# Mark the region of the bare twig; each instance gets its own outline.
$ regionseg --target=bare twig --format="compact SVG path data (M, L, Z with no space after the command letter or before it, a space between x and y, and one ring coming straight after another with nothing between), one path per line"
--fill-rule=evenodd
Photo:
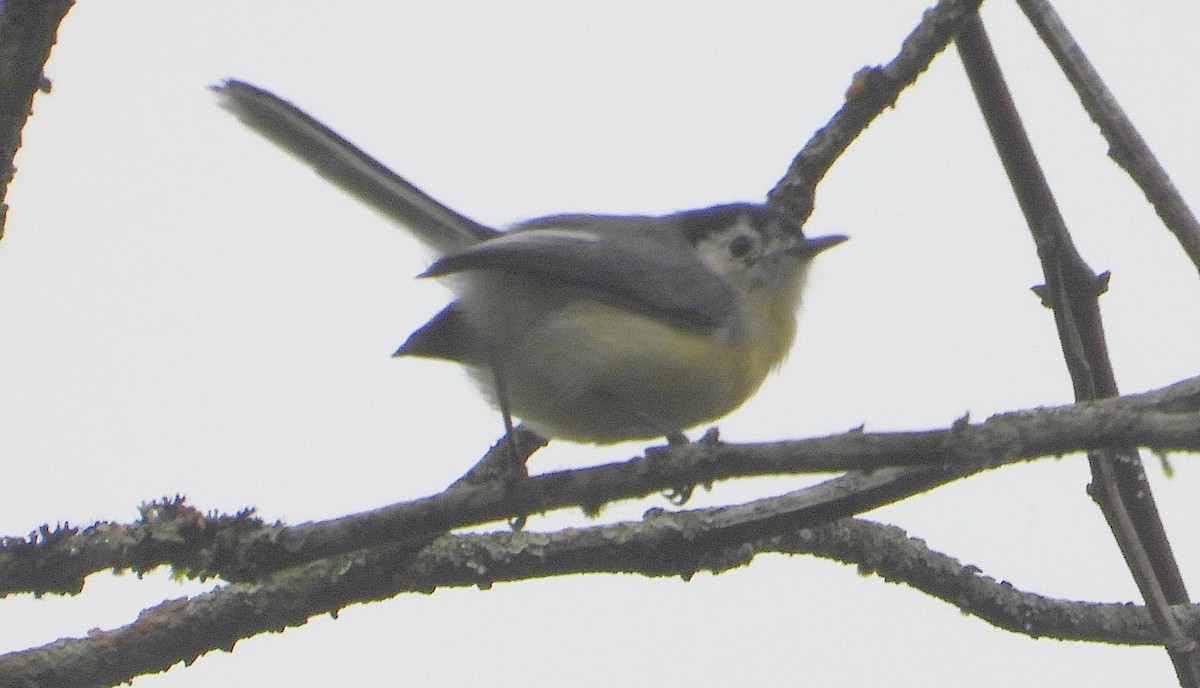
M1141 135L1134 126L1072 36L1058 14L1047 0L1016 0L1057 61L1077 93L1085 109L1096 124L1109 145L1109 156L1124 169L1141 189L1167 227L1175 236L1196 267L1200 270L1200 224Z
M921 21L904 41L898 55L885 66L862 69L855 75L843 106L828 123L814 134L793 160L786 174L768 195L769 202L783 210L802 223L811 215L814 205L815 188L836 160L868 125L886 108L894 105L901 91L911 85L928 67L933 58L947 47L962 20L976 12L982 0L941 0L936 6L926 11Z
M1032 235L1047 281L1039 293L1044 303L1053 310L1063 352L1078 401L1116 396L1117 389L1106 346L1097 298L1107 287L1107 276L1095 276L1076 250L1017 113L981 22L977 15L965 22L956 40L967 74ZM1187 601L1187 594L1135 448L1126 446L1088 452L1093 474L1092 493L1105 516L1137 584L1162 629L1166 645L1183 686L1200 686L1200 653L1171 616L1169 604Z
M453 484L453 486L485 484L494 480L510 480L514 479L513 452L509 444L515 440L519 448L517 456L521 459L521 469L532 454L548 444L549 440L538 435L521 424L515 427L512 433L506 433L478 462ZM520 477L524 477L528 474L522 469Z

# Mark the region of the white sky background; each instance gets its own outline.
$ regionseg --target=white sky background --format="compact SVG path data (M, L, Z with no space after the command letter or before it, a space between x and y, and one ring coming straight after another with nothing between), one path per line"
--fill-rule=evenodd
M71 10L47 69L54 92L38 96L20 155L0 257L0 446L8 477L0 483L0 534L23 535L45 522L132 521L140 501L180 493L204 510L256 506L264 518L300 523L435 493L461 474L500 433L500 422L453 365L388 355L448 299L442 286L412 280L428 261L412 240L252 134L216 106L205 87L231 75L270 88L314 114L448 205L494 226L560 211L656 213L732 200L761 200L811 133L835 111L855 69L891 59L927 3L890 1L829 3L360 3L90 2ZM136 688L262 685L565 685L1062 686L1173 685L1164 651L1032 640L1002 632L918 592L815 558L766 556L737 571L682 580L590 575L398 597L270 635L133 683ZM968 410L976 421L1003 410L1064 403L1072 396L1050 316L1028 289L1042 280L1032 246L952 48L857 141L821 185L808 232L854 237L817 261L792 358L752 401L719 424L728 441L805 437L846 431L942 428ZM1133 184L1105 157L1105 146L1015 6L992 0L984 18L1079 248L1094 269L1114 272L1102 306L1121 390L1141 392L1197 373L1200 288L1195 272ZM1086 487L1086 461L1076 456L991 472L871 514L1021 589L1078 600L1135 601L1138 595ZM1200 202L1200 150L1195 73L1200 6L1182 1L1149 4L1070 1L1059 10L1186 196ZM126 624L144 607L203 588L150 577L94 575L79 598L0 599L0 651ZM1150 476L1186 575L1198 587L1196 460L1180 455L1168 481L1151 457ZM641 445L600 449L559 443L532 459L533 472L625 459ZM796 482L722 484L688 506L779 493ZM660 499L608 508L602 518L636 518ZM531 530L589 521L567 511L530 522Z

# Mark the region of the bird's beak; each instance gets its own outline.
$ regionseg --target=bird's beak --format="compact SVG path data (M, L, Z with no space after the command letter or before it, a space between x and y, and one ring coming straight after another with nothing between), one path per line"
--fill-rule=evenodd
M850 238L844 235L831 235L829 236L817 237L807 239L794 249L797 254L810 258L846 241Z

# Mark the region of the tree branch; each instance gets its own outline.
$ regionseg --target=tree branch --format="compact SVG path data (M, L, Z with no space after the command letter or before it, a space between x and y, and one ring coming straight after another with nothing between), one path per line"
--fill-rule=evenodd
M903 42L899 54L883 67L865 67L855 74L844 104L828 123L814 134L793 160L785 175L767 196L771 204L783 210L803 224L813 211L815 188L837 159L872 121L888 107L894 106L901 91L914 83L939 53L946 48L964 19L976 13L983 0L941 0L936 6L926 11L921 21Z
M1047 0L1016 0L1019 5L1053 55L1077 93L1084 108L1097 125L1109 146L1109 155L1139 186L1166 226L1175 236L1196 267L1200 270L1200 225L1144 139L1134 126L1072 36L1058 14Z
M1107 274L1097 277L1077 252L1015 108L981 21L976 14L963 23L957 42L967 75L1033 238L1047 283L1037 292L1053 311L1063 353L1078 401L1116 396L1118 391L1108 354L1097 297L1107 289ZM1195 642L1182 633L1171 615L1169 605L1188 601L1188 595L1134 445L1097 448L1088 452L1093 478L1091 493L1106 518L1137 585L1168 639L1166 645L1183 686L1200 686L1200 650Z
M444 535L416 553L395 547L383 547L321 560L269 576L260 583L231 585L188 599L170 600L143 612L131 625L109 631L94 631L85 638L64 639L41 647L0 656L0 685L106 686L188 661L217 648L229 650L241 638L301 625L318 614L334 614L350 604L389 598L404 592L428 593L443 586L475 586L486 589L498 582L583 573L633 573L648 576L677 575L687 579L699 571L719 572L747 564L759 553L809 554L858 566L889 581L906 583L1001 627L1030 636L1134 644L1159 644L1164 640L1144 608L1123 604L1099 604L1050 599L1017 590L947 556L928 549L922 540L907 537L901 529L864 520L846 519L806 528L767 515L771 499L741 506L670 513L652 510L640 521L546 533L508 532L486 535ZM1195 630L1200 624L1200 607L1177 608L1180 622Z
M31 112L33 95L39 90L48 90L49 86L43 75L43 69L56 38L57 29L66 13L73 6L73 0L8 0L0 3L0 238L3 237L8 206L4 202L9 184L15 172L14 160L21 143L21 132Z
M331 520L290 526L263 523L249 511L234 515L205 515L176 498L142 506L142 519L132 524L98 523L81 530L67 526L53 531L45 526L27 538L0 538L0 595L17 592L78 594L86 575L106 569L143 572L167 564L180 575L250 581L274 571L372 546L391 545L412 549L449 530L567 507L580 507L591 514L614 500L645 497L666 490L742 477L864 470L805 489L788 506L790 518L812 525L859 513L983 470L1038 457L1111 446L1142 445L1160 450L1200 450L1200 380L1199 376L1149 393L1068 406L1001 414L974 425L962 421L944 429L919 432L869 433L854 431L831 437L765 444L701 444L653 451L628 461L535 476L514 486L461 484L433 496Z

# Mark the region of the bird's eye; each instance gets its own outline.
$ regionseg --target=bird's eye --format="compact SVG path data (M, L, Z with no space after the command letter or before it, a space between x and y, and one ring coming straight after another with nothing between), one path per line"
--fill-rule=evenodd
M729 251L731 255L736 258L742 257L749 253L755 243L750 236L742 234L735 237L729 242Z

